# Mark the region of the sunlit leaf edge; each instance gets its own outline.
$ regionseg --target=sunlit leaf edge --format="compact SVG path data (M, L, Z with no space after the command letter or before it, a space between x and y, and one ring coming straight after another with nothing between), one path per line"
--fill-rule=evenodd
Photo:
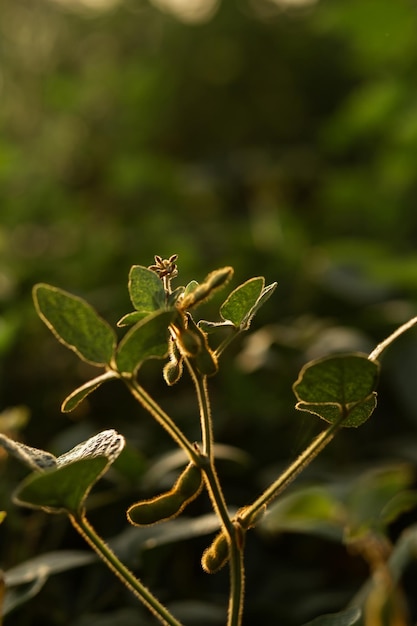
M358 427L367 421L371 416L377 405L377 392L373 392L363 400L346 406L345 410L347 414L341 425L344 427ZM329 423L334 423L340 418L344 410L341 404L328 402L318 403L308 403L300 401L295 405L295 409L315 415ZM358 417L358 409L363 409L364 417ZM330 418L330 413L334 411L334 417Z
M164 307L166 297L163 282L155 272L147 267L139 265L134 265L130 267L128 283L128 289L131 301L137 312L150 314ZM147 298L143 299L137 296L137 292L142 292L143 289L146 292ZM147 281L138 280L139 276L142 279L145 275ZM145 302L146 306L142 308Z
M254 277L249 279L237 287L231 292L223 303L220 308L220 314L223 320L231 322L236 328L240 328L250 314L250 312L258 300L262 293L264 286L266 280L262 277ZM241 309L236 316L236 306L241 304L241 297L247 295L247 291L256 291L256 294L250 293L249 295L252 302L249 306L246 307L244 313ZM254 290L254 286L259 288Z
M93 486L105 472L111 463L107 457L103 455L92 458L83 458L63 466L40 473L34 473L30 475L19 484L13 495L13 501L19 505L35 509L39 509L56 514L64 512L76 514L82 509L84 502ZM50 488L50 495L39 495L39 491L49 484Z
M111 327L86 300L57 287L44 283L38 283L33 288L32 293L36 311L41 319L61 344L62 344L77 354L80 359L90 364L97 366L103 366L109 364L114 353L117 341L116 335ZM82 348L63 336L56 327L44 309L40 301L40 295L41 291L57 294L63 299L73 303L77 303L91 318L95 317L96 329L101 328L102 332L102 336L105 341L105 349L97 352L91 350L91 343L87 337L86 347ZM72 327L76 328L76 324Z
M307 362L301 369L297 378L292 387L294 393L298 401L308 403L318 404L325 403L342 403L342 398L334 396L330 398L327 389L325 393L327 397L320 399L312 397L312 390L315 391L319 385L311 383L308 379L313 375L313 383L315 383L314 376L320 380L320 385L323 385L323 374L320 370L324 367L338 363L342 364L348 360L363 364L367 369L367 383L369 383L366 389L362 391L363 395L350 400L350 402L360 401L366 398L370 393L376 389L380 367L378 362L371 361L366 354L359 352L353 352L351 353L340 353L332 354Z
M137 371L144 361L151 359L165 358L168 354L169 350L168 337L168 327L173 320L177 313L175 309L168 309L159 311L141 320L128 331L117 347L115 358L115 364L120 374L125 374L132 375ZM145 330L146 326L154 323L157 327L154 331L158 331L162 330L163 325L166 329L166 341L161 341L157 343L154 351L148 347L145 349L144 354L137 357L134 362L127 358L132 343L134 345L139 334ZM165 319L164 324L160 322ZM162 327L158 328L158 323ZM147 343L145 338L144 344Z

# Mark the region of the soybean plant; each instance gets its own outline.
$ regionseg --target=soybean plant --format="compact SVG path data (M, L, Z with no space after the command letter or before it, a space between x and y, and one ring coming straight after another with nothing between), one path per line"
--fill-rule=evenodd
M360 353L333 355L307 363L301 370L293 388L297 400L296 409L321 417L326 425L301 454L252 502L243 503L238 512L230 513L216 467L213 417L210 404L208 380L217 373L222 353L236 337L249 330L254 316L275 290L276 282L266 286L264 277L251 278L233 289L220 306L218 318L213 321L199 319L196 312L199 306L228 284L234 272L230 266L213 271L200 283L194 280L184 286L174 286L172 282L178 277L177 254L165 259L157 255L151 266L134 265L129 271L128 289L133 309L120 319L117 326L128 329L120 341L114 329L83 299L56 287L41 283L33 288L34 303L39 316L60 342L73 351L80 359L101 370L98 375L73 391L62 403L62 412L72 412L86 397L108 381L118 379L165 431L185 454L186 466L170 490L153 498L133 503L127 509L127 521L136 526L146 526L177 517L205 489L218 520L219 531L202 555L201 563L205 573L214 574L223 567L229 567L230 592L225 623L229 626L241 626L245 593L244 550L246 533L260 522L269 506L325 447L342 427L358 427L366 421L375 409L380 355L396 337L416 323L416 318L398 329L369 355ZM180 626L180 622L120 560L87 520L86 500L92 487L118 457L125 444L124 436L109 428L57 458L47 451L35 449L0 435L0 444L33 471L17 488L14 499L17 504L68 516L75 529L119 579L149 610L163 625ZM194 387L197 398L201 438L197 443L190 440L176 422L141 385L141 367L148 359L160 359L166 385L174 385L186 371ZM322 623L348 626L360 619L360 610L349 609Z

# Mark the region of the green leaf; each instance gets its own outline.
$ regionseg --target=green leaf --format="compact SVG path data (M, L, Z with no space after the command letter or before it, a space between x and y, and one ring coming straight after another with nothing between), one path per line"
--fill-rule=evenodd
M303 626L352 626L358 622L361 617L361 609L352 607L341 612L332 614L324 615L310 621Z
M232 322L235 327L240 328L245 322L250 314L252 309L258 300L263 290L265 281L263 277L256 277L247 281L232 291L220 308L220 313L223 319Z
M124 438L112 429L101 432L76 446L68 452L60 456L56 460L57 466L44 471L32 474L20 484L14 494L14 500L17 504L45 510L52 513L59 513L63 511L76 514L81 511L85 500L92 487L121 452L125 444Z
M259 523L260 529L268 533L292 532L309 533L340 541L342 538L345 519L345 512L344 507L333 494L330 489L323 486L311 486L300 488L287 495L281 496L279 500L272 505Z
M395 520L397 516L415 506L417 493L409 490L414 481L414 471L411 465L400 464L393 466L373 469L360 476L353 484L351 489L346 498L346 506L349 513L349 532L346 538L351 539L371 529L375 529L380 532L384 530L388 524Z
M6 585L6 594L3 607L3 615L6 615L19 606L23 604L36 595L41 589L49 576L77 567L84 566L90 564L96 560L96 556L85 551L65 550L56 550L58 551L49 552L25 561L14 567L4 572L4 578Z
M343 427L358 427L366 421L370 417L377 405L377 396L375 392L366 399L353 405L348 405L344 407L340 404L332 404L318 403L318 404L298 402L295 407L299 410L307 412L318 416L330 423L335 423L344 412L346 416L343 422Z
M226 323L231 323L240 330L248 330L251 322L255 314L260 307L270 296L276 287L276 282L264 288L265 281L263 277L256 277L247 281L232 291L220 309L221 316Z
M6 516L6 512L4 511L0 511L0 525L3 522Z
M71 349L82 359L96 366L109 364L112 358L116 343L116 335L110 327L85 300L60 289L44 284L37 284L32 291L36 308L40 317L61 343Z
M164 358L168 352L168 328L177 313L173 310L164 310L156 313L145 318L129 330L118 346L115 359L118 371L122 374L134 374L145 360L153 358Z
M108 459L102 455L101 457L81 459L70 464L42 473L32 474L19 485L14 494L14 500L16 504L45 510L51 513L59 513L66 511L76 515L81 509L89 491L104 471L108 463Z
M120 327L129 326L135 324L149 315L149 313L145 311L134 311L136 312L132 312L125 315L117 322L117 326Z
M293 385L293 389L298 401L295 408L317 415L328 422L333 423L343 415L344 417L343 426L356 427L360 425L370 417L376 405L376 397L375 388L377 383L379 371L379 364L368 359L366 355L358 354L339 354L310 362L303 367L297 380Z
M129 277L128 288L132 304L137 311L148 314L153 313L165 307L166 301L166 296L164 286L162 281L156 273L148 268L139 265L135 265L130 268Z
M106 381L115 378L116 374L109 370L108 372L89 381L76 389L70 394L66 398L63 402L61 408L62 412L70 412L76 408L86 397L99 387Z

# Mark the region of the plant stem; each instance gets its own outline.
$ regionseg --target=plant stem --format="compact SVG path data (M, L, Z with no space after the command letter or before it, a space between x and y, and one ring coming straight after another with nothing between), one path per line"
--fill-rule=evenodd
M181 430L149 394L143 389L135 379L131 378L122 378L132 394L139 402L156 420L168 433L173 439L187 454L193 463L200 466L200 454L197 450Z
M171 614L118 558L110 548L96 532L83 513L77 516L70 514L68 515L73 526L94 551L123 583L150 611L160 622L166 626L182 626L182 624L177 620Z
M245 521L250 522L266 505L283 491L308 465L326 446L332 440L342 424L346 416L343 412L341 417L318 435L302 453L297 458L261 495L261 496L250 505L243 509L240 518L245 527Z
M417 316L411 319L399 327L388 337L380 343L377 346L370 354L368 358L372 361L376 361L382 352L402 334L417 324Z
M202 375L197 371L195 369L188 359L184 359L194 384L196 391L200 414L200 418L202 439L202 453L207 456L211 464L213 461L213 430L210 404L207 387L207 377Z
M240 529L236 527L231 519L220 483L217 474L213 452L213 428L211 411L207 385L207 378L194 368L189 359L184 359L195 386L199 406L202 437L202 450L205 460L201 467L205 476L206 487L216 513L220 521L229 543L230 561L230 591L227 626L240 626L243 612L244 588L244 576L243 549L238 539L238 533Z

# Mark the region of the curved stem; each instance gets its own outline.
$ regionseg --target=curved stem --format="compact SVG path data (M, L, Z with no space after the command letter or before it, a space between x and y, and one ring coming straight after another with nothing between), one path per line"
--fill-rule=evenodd
M193 463L200 466L200 454L182 431L149 394L141 387L137 381L132 378L123 378L123 379L129 390L135 398L160 424L180 447L185 451Z
M399 327L388 337L380 343L377 346L369 355L369 360L376 361L382 352L396 339L402 334L417 324L417 316L411 319Z
M77 531L95 552L106 564L110 569L123 583L150 611L160 622L166 626L182 626L180 622L176 619L171 614L118 558L110 548L96 532L83 513L77 516L70 514L68 515L73 526Z
M202 447L204 463L200 465L204 473L207 490L214 509L221 523L224 533L228 539L230 555L230 591L227 626L240 626L243 612L244 585L243 547L239 539L239 528L235 526L230 516L216 470L213 452L213 428L211 411L207 386L207 378L194 368L189 359L184 359L195 386L199 406L202 437Z

